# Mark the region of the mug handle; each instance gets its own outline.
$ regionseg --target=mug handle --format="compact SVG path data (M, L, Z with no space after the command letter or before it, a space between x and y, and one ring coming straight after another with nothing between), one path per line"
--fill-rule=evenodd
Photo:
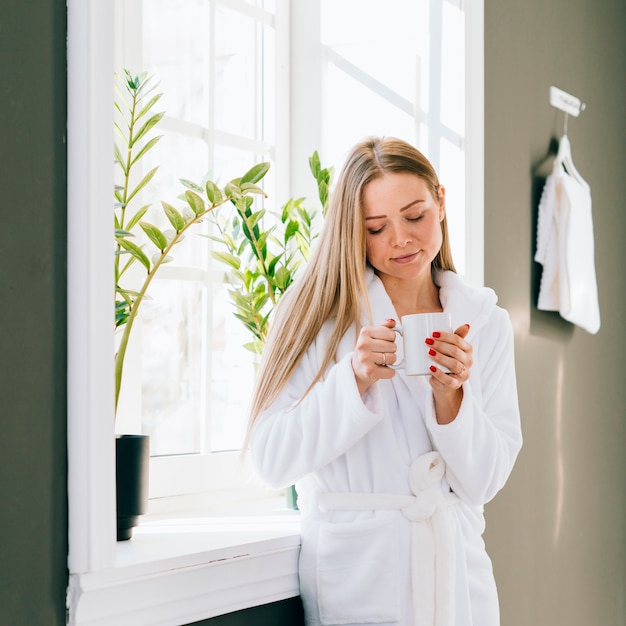
M388 367L395 370L402 369L404 368L404 350L403 352L403 356L401 360L394 364L390 364L386 366ZM392 330L397 333L403 338L403 332L401 327L394 327Z

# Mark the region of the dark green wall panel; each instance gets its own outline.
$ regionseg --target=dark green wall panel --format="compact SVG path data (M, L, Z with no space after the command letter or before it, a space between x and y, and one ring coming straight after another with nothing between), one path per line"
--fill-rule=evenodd
M66 321L65 235L66 225L66 170L65 145L66 105L65 2L37 0L25 3L15 1L3 2L0 23L0 181L2 196L0 238L2 313L0 397L2 404L2 435L0 439L0 558L3 566L0 581L0 624L65 624L66 553L67 548L66 447Z

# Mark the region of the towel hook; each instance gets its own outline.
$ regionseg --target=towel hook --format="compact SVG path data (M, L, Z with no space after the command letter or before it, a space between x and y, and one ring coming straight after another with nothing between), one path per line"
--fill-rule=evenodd
M577 118L579 114L586 109L586 104L576 97L556 87L552 86L550 88L550 104L554 107L564 111L564 134L567 134L568 126L568 116L572 115Z

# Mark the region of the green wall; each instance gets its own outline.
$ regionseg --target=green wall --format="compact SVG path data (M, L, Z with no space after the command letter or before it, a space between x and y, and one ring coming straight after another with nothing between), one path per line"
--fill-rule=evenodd
M485 0L486 282L498 291L501 303L510 310L515 328L518 377L525 444L509 484L487 509L487 544L492 554L501 596L502 622L504 626L533 626L551 624L574 626L622 626L626 621L626 387L623 380L626 365L624 318L626 303L624 251L626 247L626 143L624 134L626 103L626 4L621 0ZM592 189L597 272L602 329L594 336L562 320L556 313L539 312L535 307L540 267L533 262L537 201L543 184L532 171L546 156L551 135L562 136L564 115L548 105L548 92L552 84L586 101L588 109L567 124L574 164Z
M2 435L0 439L0 559L3 565L0 580L1 624L65 624L66 555L67 551L66 444L66 328L65 228L66 220L66 154L65 143L66 111L65 2L37 0L26 3L11 0L3 2L0 23L0 186L2 193L0 239L2 314L0 397L2 404Z

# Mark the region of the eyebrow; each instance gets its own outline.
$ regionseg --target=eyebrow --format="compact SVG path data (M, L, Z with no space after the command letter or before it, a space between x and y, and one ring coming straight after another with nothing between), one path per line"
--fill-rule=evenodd
M410 208L416 204L424 202L424 200L420 199L416 199L405 206L399 209L399 212L402 212ZM365 218L365 220L380 219L386 217L386 215L378 215L376 216L370 216Z

